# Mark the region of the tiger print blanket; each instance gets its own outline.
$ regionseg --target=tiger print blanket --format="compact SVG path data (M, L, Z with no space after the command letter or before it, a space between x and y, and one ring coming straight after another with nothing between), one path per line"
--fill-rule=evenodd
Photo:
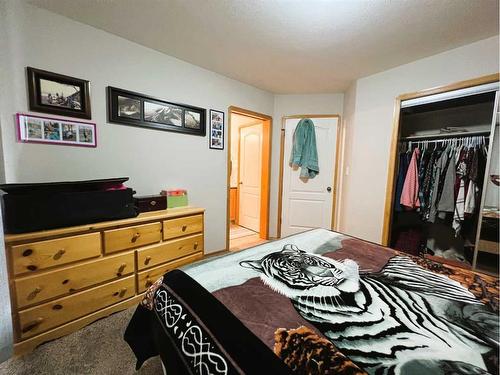
M499 327L498 308L498 279L464 270L410 257L390 249L333 232L318 229L265 244L243 251L185 267L184 271L211 293L289 366L295 373L390 374L498 374Z

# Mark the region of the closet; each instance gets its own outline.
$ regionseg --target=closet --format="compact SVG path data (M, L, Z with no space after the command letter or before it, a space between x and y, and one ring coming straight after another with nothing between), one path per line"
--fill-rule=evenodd
M499 249L498 229L499 215L499 148L498 109L499 91L498 74L478 79L413 94L402 95L397 100L396 117L391 154L383 237L384 244L401 251L443 262L498 275Z

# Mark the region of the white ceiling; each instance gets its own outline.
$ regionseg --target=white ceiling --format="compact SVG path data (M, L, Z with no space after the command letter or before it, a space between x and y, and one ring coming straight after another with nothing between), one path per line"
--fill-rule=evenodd
M322 93L343 91L355 79L498 34L499 0L254 0L44 0L27 0L32 4L66 16L232 78L275 93Z

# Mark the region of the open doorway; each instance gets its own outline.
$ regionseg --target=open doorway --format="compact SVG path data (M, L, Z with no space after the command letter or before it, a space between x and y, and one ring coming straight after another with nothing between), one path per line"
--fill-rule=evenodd
M229 107L228 143L228 172L227 233L227 249L235 251L250 247L268 240L269 224L269 181L271 145L271 117L261 114L235 107Z

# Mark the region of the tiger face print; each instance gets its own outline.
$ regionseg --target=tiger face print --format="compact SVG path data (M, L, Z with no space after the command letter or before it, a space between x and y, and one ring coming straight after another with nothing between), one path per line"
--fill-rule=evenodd
M498 316L490 311L467 290L455 281L422 268L404 256L394 256L380 272L364 274L360 276L358 266L354 261L347 259L339 261L303 251L292 245L286 245L281 251L268 254L259 260L248 260L240 262L240 266L258 271L262 280L273 289L289 298L299 314L318 328L343 353L371 374L453 374L487 373L486 359L498 352L498 340L499 324Z
M354 261L347 259L341 262L318 255L311 254L299 249L294 245L286 245L281 252L271 253L260 260L252 261L243 261L239 264L246 268L251 268L264 274L263 281L272 288L290 298L302 296L320 297L326 293L330 296L338 296L343 293L352 293L359 290L359 276L358 265Z

